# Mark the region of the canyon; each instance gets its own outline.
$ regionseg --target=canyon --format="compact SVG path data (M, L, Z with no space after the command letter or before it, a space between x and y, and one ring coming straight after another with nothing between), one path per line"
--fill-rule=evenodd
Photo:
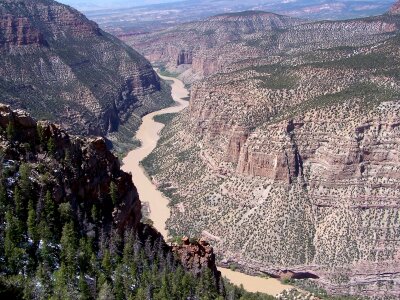
M400 289L398 246L399 210L399 80L399 21L396 6L386 15L356 20L312 22L285 17L283 23L276 23L283 18L269 13L249 12L212 17L204 21L180 25L164 31L134 37L131 41L149 60L175 74L191 87L189 108L167 122L157 147L143 162L144 167L162 192L170 198L171 216L167 223L170 235L204 236L217 250L218 264L222 266L235 265L243 271L252 274L261 273L280 278L317 278L316 284L335 294L395 299Z
M10 0L0 2L0 83L1 101L15 108L25 109L36 118L56 121L71 133L90 135L100 135L107 138L114 143L117 151L123 151L124 147L132 147L131 133L136 130L143 115L171 104L168 86L157 76L149 62L135 51L114 37L100 29L99 26L74 9L53 1L36 1L30 0L19 2Z
M173 99L176 101L176 105L147 115L143 118L143 122L136 133L136 137L141 143L140 147L129 152L123 160L123 164L122 169L132 175L132 177L143 200L144 216L167 241L171 241L172 237L166 228L167 222L171 215L169 204L170 199L164 196L160 191L156 182L152 181L148 176L140 163L156 148L164 124L156 121L156 118L168 118L184 110L189 105L188 101L184 100L187 96L188 92L181 81L171 77L159 76L163 79L171 82ZM258 292L274 296L292 288L291 286L282 284L278 279L250 276L224 268L220 268L216 269L215 264L216 259L213 249L206 240L202 239L200 245L192 245L188 237L182 237L183 245L179 246L175 243L173 247L180 255L183 265L190 265L190 269L201 271L201 266L208 264L215 274L220 271L223 276L238 286L243 286L246 290L254 293ZM217 277L222 275L215 275Z
M77 7L81 10L91 19L95 20L99 24L101 28L117 36L121 37L146 33L174 27L179 24L202 20L214 15L218 14L239 12L247 10L269 11L288 16L312 20L335 20L357 18L379 15L387 11L394 1L392 0L381 0L377 1L367 0L360 1L350 0L316 0L294 1L279 1L275 0L267 1L249 0L245 2L222 0L216 2L212 0L182 1L173 1L167 4L159 2L158 4L150 5L137 5L137 2L133 3L126 3L121 8L116 7L115 2L110 3L108 8L99 8L94 5L75 4L73 0L63 0L64 3L78 5Z
M188 23L144 27L139 31L116 27L110 31L118 34L122 42L74 9L50 0L4 0L0 4L0 103L0 143L0 225L0 294L12 298L48 298L53 294L60 298L114 298L157 299L205 297L209 299L234 298L270 299L269 295L252 295L223 281L222 274L236 283L246 282L249 289L278 295L279 299L316 299L318 293L379 299L396 299L400 292L400 196L400 22L399 1L385 13L362 18L341 20L312 20L295 13L279 14L256 10L236 12L222 11L217 15L191 19ZM344 5L309 2L311 15ZM136 148L125 157L123 167L109 148L120 154ZM287 290L278 280L287 281L299 288ZM174 76L178 79L156 74L152 66L158 67L161 74ZM301 289L310 289L317 294L313 296ZM173 98L181 104L173 106Z

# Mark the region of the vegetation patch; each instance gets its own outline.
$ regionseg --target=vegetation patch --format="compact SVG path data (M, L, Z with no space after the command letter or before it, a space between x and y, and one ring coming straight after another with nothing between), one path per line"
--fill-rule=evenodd
M158 72L161 76L177 78L179 75L178 73L170 72L165 66L161 65L159 66L153 66L157 68L158 68Z
M279 74L275 73L270 76L266 77L268 76L257 77L254 79L259 79L261 82L257 85L261 88L274 89L293 89L295 88L297 84L297 80L294 76L283 74Z
M378 69L391 68L392 66L397 64L396 60L392 57L381 53L373 53L369 54L362 54L351 56L351 57L339 60L327 62L316 63L310 64L317 67L332 68L341 68L341 67L354 69L357 70L369 70Z
M153 118L155 122L161 123L165 125L169 124L178 114L179 113L170 113L166 114L158 115Z

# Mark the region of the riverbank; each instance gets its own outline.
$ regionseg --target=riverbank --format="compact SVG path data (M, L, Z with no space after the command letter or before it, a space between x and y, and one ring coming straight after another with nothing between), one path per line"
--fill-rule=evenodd
M169 237L166 228L166 223L170 216L169 200L160 192L147 175L140 163L145 158L155 149L160 138L160 133L164 126L163 124L154 121L155 116L171 113L178 113L188 106L189 102L183 99L188 98L189 92L181 81L173 77L159 76L165 80L172 81L172 96L177 105L147 115L143 118L143 122L136 134L136 138L141 141L141 146L128 154L123 160L122 170L132 173L133 180L138 190L141 199L147 203L149 213L148 217L153 221L153 225L164 237L167 241ZM239 272L235 272L229 269L218 268L225 277L229 279L232 283L239 286L243 285L244 289L250 292L259 292L271 295L276 295L287 289L292 288L287 285L283 285L279 280L270 278L265 278L247 275Z
M153 222L154 227L163 235L165 239L168 239L168 233L165 227L166 222L170 216L170 210L168 206L169 200L157 189L140 164L140 162L154 150L160 137L160 133L164 126L163 124L155 122L153 118L156 116L171 113L175 113L179 112L188 106L189 102L181 99L188 97L189 93L185 88L183 83L175 78L160 76L162 79L172 81L172 96L177 105L154 112L147 115L142 119L142 123L136 134L136 139L141 142L141 146L128 153L128 154L123 160L123 164L122 169L126 172L131 172L135 184L139 192L140 198L148 202L149 210L149 217Z

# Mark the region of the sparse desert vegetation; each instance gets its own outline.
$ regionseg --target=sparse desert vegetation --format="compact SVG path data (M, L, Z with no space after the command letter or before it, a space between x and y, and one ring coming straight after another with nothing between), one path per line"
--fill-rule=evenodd
M174 118L168 118L157 148L142 164L171 200L172 216L167 225L172 235L202 235L212 240L221 263L249 271L260 271L277 276L281 270L305 271L318 276L329 293L369 296L377 292L391 297L399 287L397 277L399 214L398 203L400 182L396 174L400 171L398 117L400 113L399 57L398 38L385 34L373 37L372 46L353 37L350 44L344 35L329 33L324 44L314 51L310 43L304 43L305 33L300 33L302 27L312 31L316 25L300 24L293 30L283 30L280 34L298 37L291 53L258 61L251 59L241 60L232 54L227 65L192 84L190 105L188 109ZM319 30L343 26L335 23L318 24ZM292 293L281 299L294 299L299 296ZM242 47L227 42L225 50L230 47ZM389 272L389 277L381 278L381 272ZM365 21L372 27L377 19ZM359 26L347 21L348 26Z

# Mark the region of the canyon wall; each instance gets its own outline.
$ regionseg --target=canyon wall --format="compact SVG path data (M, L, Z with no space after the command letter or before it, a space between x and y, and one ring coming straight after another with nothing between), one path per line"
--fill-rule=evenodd
M122 37L123 40L134 47L152 62L166 66L169 71L181 74L180 78L187 83L191 83L219 72L228 72L232 70L232 64L240 62L246 63L250 66L255 64L257 60L278 57L287 53L308 53L321 49L335 47L356 47L382 41L391 36L399 29L398 19L390 15L381 16L362 19L339 21L327 21L313 22L264 12L250 11L249 12L235 13L212 17L206 20L184 24L159 32L140 35ZM187 68L178 68L182 64L187 64ZM186 58L190 52L190 59Z
M3 1L0 5L0 50L1 54L0 81L1 101L9 104L16 108L24 108L36 117L56 121L66 129L74 133L100 135L105 136L117 131L125 124L129 124L129 129L134 130L140 122L140 116L165 106L173 102L168 95L169 89L159 78L152 68L149 62L132 49L99 28L97 24L87 19L84 15L69 7L53 1L29 1L20 2L12 1Z
M264 56L261 60L238 61L226 66L225 70L192 84L189 108L166 125L157 150L143 163L149 173L171 199L172 215L167 226L173 235L201 235L213 241L221 265L228 266L233 264L250 273L263 273L277 277L318 278L315 282L332 293L395 298L400 291L399 246L399 182L400 123L399 114L400 85L398 80L399 60L399 40L396 17L383 16L364 20L297 25L295 34L289 30L282 35L291 35L299 40L299 48L273 59ZM353 46L333 47L336 35L330 35L321 41L327 45L314 50L309 45L322 38L322 28L340 32L336 36L341 43L348 37ZM360 40L367 28L378 35L365 36L365 40L378 39L370 46ZM320 32L312 30L314 25Z

